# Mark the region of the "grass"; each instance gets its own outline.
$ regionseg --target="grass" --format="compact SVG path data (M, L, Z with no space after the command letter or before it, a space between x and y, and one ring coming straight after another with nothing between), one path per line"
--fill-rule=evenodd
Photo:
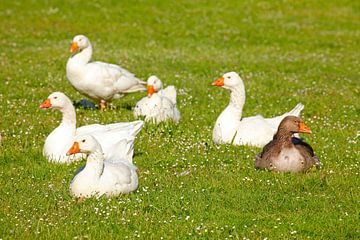
M317 239L360 239L359 221L360 201L359 160L359 130L360 100L359 39L360 5L358 1L183 1L158 1L3 1L0 7L0 67L0 130L3 140L0 150L0 204L0 239L102 239L106 238L181 239L201 238L206 239L266 239L312 238ZM180 125L145 126L136 140L134 162L138 166L140 186L134 194L108 199L90 199L80 204L69 194L69 185L76 171L84 162L67 166L49 164L41 153L45 138L57 125L61 117L58 111L39 111L38 106L52 91L63 91L73 100L84 98L71 87L65 76L65 66L72 37L80 33L88 36L94 45L94 59L120 64L143 79L155 73L166 85L174 84L179 90L178 103L182 118ZM305 103L303 118L314 134L305 137L322 161L322 169L305 174L277 174L254 171L253 159L261 149L252 147L216 146L211 141L212 128L217 117L227 104L229 96L227 91L209 86L213 80L228 71L238 71L244 79L247 95L244 116L259 114L273 116L289 110L299 102ZM105 112L77 109L78 125L134 120L130 109L145 93L135 93L112 103L112 110Z

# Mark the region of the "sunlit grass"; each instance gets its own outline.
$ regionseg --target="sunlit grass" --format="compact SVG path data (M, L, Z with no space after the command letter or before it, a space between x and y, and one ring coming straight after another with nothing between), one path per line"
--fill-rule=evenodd
M290 238L355 239L360 237L359 226L359 165L360 65L359 38L360 6L357 1L175 1L103 1L98 3L81 1L5 1L0 4L0 80L0 132L3 138L0 148L0 204L0 239L106 238L183 239L201 238L222 239L228 238L269 239ZM120 64L144 80L154 73L167 85L174 84L178 90L178 105L182 118L179 125L163 124L158 127L146 125L136 140L134 161L139 170L139 189L132 194L115 198L90 199L80 204L69 194L69 184L77 170L84 162L63 166L48 163L41 153L45 138L59 123L61 116L58 111L39 111L38 106L52 91L63 91L73 100L84 98L72 88L65 76L65 69L70 41L77 34L87 34L94 47L94 59ZM291 109L299 102L304 103L303 119L312 129L313 135L304 137L313 147L322 162L322 169L305 174L277 174L254 171L253 159L261 149L249 147L217 146L211 142L212 128L218 115L228 103L229 95L226 90L210 87L211 82L227 71L238 71L244 80L247 96L243 116L259 114L270 117ZM131 108L146 93L137 93L113 102L110 110L103 113L95 110L77 109L78 126L94 123L106 123L135 120Z

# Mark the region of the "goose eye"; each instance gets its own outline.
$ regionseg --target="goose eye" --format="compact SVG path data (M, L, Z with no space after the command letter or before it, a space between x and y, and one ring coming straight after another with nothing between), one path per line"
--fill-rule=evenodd
M83 142L84 144L86 140L85 139L81 141Z
M230 79L232 77L228 76L227 78Z
M59 97L55 96L54 99L57 99Z

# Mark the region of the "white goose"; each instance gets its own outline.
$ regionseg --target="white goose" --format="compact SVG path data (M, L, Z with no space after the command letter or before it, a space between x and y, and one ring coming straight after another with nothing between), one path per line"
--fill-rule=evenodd
M149 77L147 82L148 88L148 96L138 101L135 107L134 112L135 117L145 116L145 121L149 121L155 123L159 123L164 121L171 120L178 124L180 117L180 113L176 106L176 96L177 98L176 90L174 86L169 86L162 90L163 85L160 79L155 76Z
M265 118L260 115L244 118L242 118L242 111L245 101L245 90L243 82L240 76L235 72L228 72L211 84L214 86L218 86L230 90L231 94L229 104L217 119L213 132L213 141L216 143L231 143L235 145L248 145L262 147L271 141L278 128L279 125L283 118L290 115L299 116L304 107L304 105L300 103L296 105L294 109L280 116L272 118Z
M95 138L90 135L78 136L72 146L66 154L69 155L82 153L86 155L87 159L86 165L80 169L72 181L70 186L70 190L73 195L80 198L85 198L94 196L99 197L103 195L112 196L129 193L137 189L138 185L138 178L135 165L120 156L115 163L106 161L101 146ZM129 147L126 150L129 156L133 151L133 144L129 144L124 140L124 145ZM130 141L132 143L134 139Z
M77 154L70 157L66 156L66 152L71 146L76 136L90 134L94 136L101 144L106 157L110 161L116 161L120 153L121 156L125 148L119 142L124 139L134 138L143 127L143 121L139 121L120 123L116 123L105 125L95 124L83 126L79 128L76 128L76 113L71 101L66 95L60 92L53 92L40 106L41 109L53 108L62 111L62 120L59 126L51 132L45 141L43 152L44 156L51 162L60 163L69 163L85 156L82 154ZM131 162L132 155L128 157Z
M145 90L147 89L142 84L146 83L137 78L127 70L117 65L100 62L90 62L92 55L92 46L88 38L83 35L78 35L73 38L70 50L71 53L78 51L80 52L69 58L66 68L66 74L68 79L76 90L94 100L98 103L101 111L103 111L106 107L106 102L122 97L124 93L128 93Z

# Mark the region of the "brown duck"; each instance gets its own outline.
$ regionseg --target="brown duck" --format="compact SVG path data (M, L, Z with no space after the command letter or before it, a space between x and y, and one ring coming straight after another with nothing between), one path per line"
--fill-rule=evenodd
M282 120L275 135L274 134L273 140L266 145L261 153L255 158L255 168L260 169L267 169L280 172L305 172L315 165L318 169L320 165L320 161L309 144L296 137L292 137L294 133L311 133L310 128L306 126L302 120L298 117L292 116L288 116Z

